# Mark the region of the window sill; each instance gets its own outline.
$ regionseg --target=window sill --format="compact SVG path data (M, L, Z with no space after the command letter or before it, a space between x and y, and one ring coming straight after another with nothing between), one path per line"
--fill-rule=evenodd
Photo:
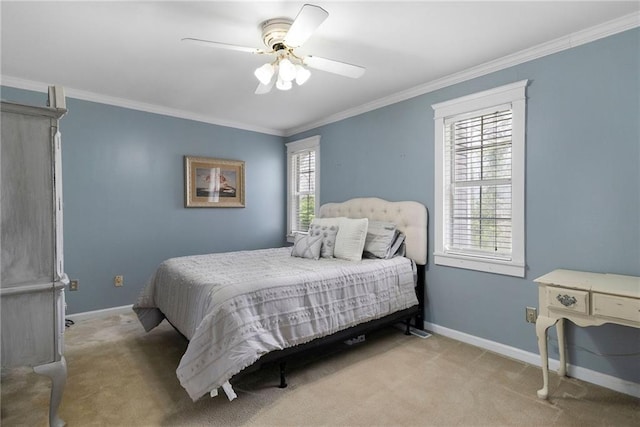
M309 233L305 232L295 232L292 234L288 234L286 238L287 242L290 243L294 243L295 241L295 235L297 234L301 234L305 235Z
M483 258L469 257L440 253L434 254L434 261L436 265L440 265L492 273L497 274L521 277L525 277L525 266L509 261L502 261Z

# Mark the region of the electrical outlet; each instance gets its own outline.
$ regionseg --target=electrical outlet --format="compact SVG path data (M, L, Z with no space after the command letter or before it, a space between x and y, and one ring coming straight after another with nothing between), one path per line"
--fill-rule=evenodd
M114 286L117 287L121 287L123 286L123 282L124 280L122 275L118 275L114 277Z
M77 291L79 286L79 281L77 280L71 280L69 286L69 290L72 291Z
M529 323L536 323L537 315L537 309L533 307L526 307L526 321Z

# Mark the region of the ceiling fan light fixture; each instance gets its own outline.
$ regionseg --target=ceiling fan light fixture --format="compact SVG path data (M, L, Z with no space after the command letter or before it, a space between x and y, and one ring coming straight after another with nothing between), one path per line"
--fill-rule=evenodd
M306 41L328 17L328 12L319 6L308 4L304 4L294 20L284 17L270 19L262 22L262 39L268 50L254 48L196 38L182 38L183 41L209 47L258 54L274 55L274 60L255 69L254 74L260 83L254 93L259 95L269 93L275 85L280 90L291 90L294 79L298 86L303 85L310 77L311 73L309 69L324 71L342 76L353 78L360 78L364 73L366 68L344 62L308 55L301 55L294 50L303 45Z
M255 70L254 74L259 81L264 85L268 85L271 81L275 72L274 66L270 63L266 63L260 67Z
M278 78L276 82L276 88L280 90L285 91L290 90L292 87L292 82L290 81L285 81L280 78Z
M279 79L280 79L286 82L292 82L296 77L297 71L295 66L289 59L285 58L280 60L278 66L279 64Z
M310 77L311 76L311 72L307 69L304 67L300 65L296 65L296 75L295 79L296 83L300 86L304 84Z

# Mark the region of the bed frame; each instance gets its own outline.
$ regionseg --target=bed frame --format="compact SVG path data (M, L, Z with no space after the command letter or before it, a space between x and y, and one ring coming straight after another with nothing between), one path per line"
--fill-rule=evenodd
M256 363L257 367L265 364L274 363L279 364L280 376L280 388L287 388L286 375L286 365L288 360L301 353L320 347L344 341L399 322L404 322L406 326L405 334L410 335L411 322L413 318L415 330L423 330L423 321L425 286L425 266L427 262L427 242L428 212L424 205L413 201L392 202L377 198L356 198L340 203L328 203L321 206L319 214L320 218L342 217L357 218L366 218L370 220L394 222L399 230L405 234L406 256L417 263L417 283L416 290L418 305L409 308L335 333L329 336L319 338L304 344L268 353L260 358Z

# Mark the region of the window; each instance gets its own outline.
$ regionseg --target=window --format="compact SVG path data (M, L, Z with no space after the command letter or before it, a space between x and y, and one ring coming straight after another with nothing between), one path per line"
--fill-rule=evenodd
M287 216L287 234L289 238L296 232L307 233L310 222L314 219L319 207L319 190L320 166L319 162L320 150L319 144L321 136L315 136L287 144L288 189Z
M435 112L435 193L436 214L435 219L436 245L435 264L523 277L525 268L524 247L524 181L526 80L491 90L433 105Z

